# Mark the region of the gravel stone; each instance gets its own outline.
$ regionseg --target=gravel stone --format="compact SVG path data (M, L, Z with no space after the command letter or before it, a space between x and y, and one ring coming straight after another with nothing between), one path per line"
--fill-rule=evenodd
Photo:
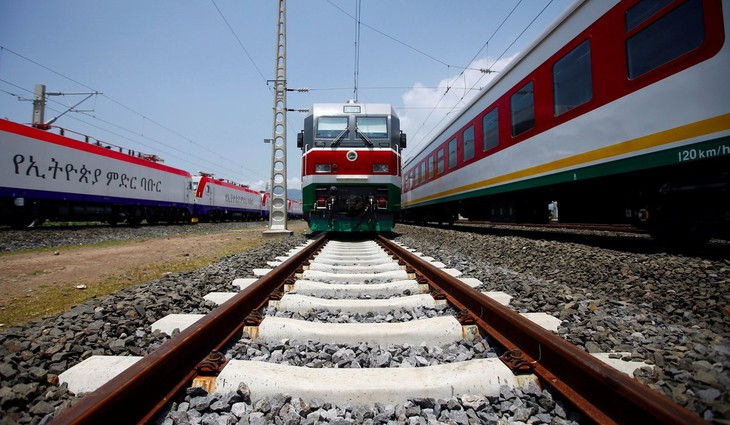
M398 224L395 240L484 282L478 289L504 291L513 296L511 307L519 312L546 312L563 320L557 334L587 351L628 352L631 360L641 359L655 367L639 369L634 375L639 381L670 398L709 421L721 423L730 421L730 304L730 260L708 256L679 255L651 249L618 251L587 244L512 236L483 235ZM152 322L170 313L207 313L214 307L201 298L210 291L230 291L230 282L304 241L302 236L274 241L194 271L168 275L163 278L76 306L65 313L0 330L0 407L8 423L43 423L79 398L58 385L57 375L93 354L147 354L170 338L149 328ZM538 423L567 424L584 423L584 419L550 391L503 388L499 397L434 399L415 399L393 406L333 406L325 400L302 400L293 394L252 402L249 389L243 384L233 395L211 396L201 389L190 389L158 423L233 423L264 424L289 421L293 423L431 423ZM451 344L443 347L411 346L374 347L367 344L352 346L291 341L266 344L245 337L227 352L229 358L254 359L310 367L420 367L472 358L494 357L496 345L486 338L467 344ZM84 243L194 231L196 226L153 226L143 229L115 228L80 231L0 233L0 251ZM394 322L454 313L448 305L434 309L414 309L375 315L354 315L314 311L301 319L333 323L362 322ZM285 313L270 309L264 313L278 315Z

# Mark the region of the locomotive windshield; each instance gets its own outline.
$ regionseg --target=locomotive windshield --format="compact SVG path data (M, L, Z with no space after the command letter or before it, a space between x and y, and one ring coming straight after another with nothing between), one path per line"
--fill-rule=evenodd
M341 116L322 116L317 119L315 139L329 139L331 147L338 146L342 143L348 146L352 146L364 144L371 147L374 146L374 140L380 140L380 145L382 145L384 139L389 145L388 120L388 116L359 116L355 115L355 117Z
M335 139L333 138L347 137L348 120L348 116L342 116L338 117L319 117L316 132L316 138Z
M358 133L362 134L367 138L384 139L388 139L387 122L387 117L370 117L358 116L356 119L356 129Z

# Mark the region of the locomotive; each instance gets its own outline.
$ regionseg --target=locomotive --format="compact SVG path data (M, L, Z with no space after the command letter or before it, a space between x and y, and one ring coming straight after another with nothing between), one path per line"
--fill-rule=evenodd
M617 0L611 1L575 1L547 30L504 69L432 139L403 166L402 220L452 222L460 217L499 222L548 222L548 203L557 202L560 222L627 223L647 229L656 239L674 244L702 244L715 235L727 235L730 218L730 90L726 80L730 63L730 48L724 39L729 30L730 12L727 3L714 0L656 1Z
M45 221L102 221L113 225L123 222L135 225L145 220L151 225L159 222L176 223L193 223L199 221L244 220L259 220L268 214L268 206L264 205L265 193L260 193L249 188L205 173L193 177L189 172L162 164L156 156L132 152L85 136L79 140L65 136L66 130L59 134L0 119L0 224L19 228L38 225ZM301 208L293 200L289 209L291 219L301 215Z
M314 104L310 114L304 120L304 128L297 136L297 146L302 149L302 213L312 231L359 232L392 230L395 216L400 208L401 176L401 152L406 146L406 135L401 132L399 119L390 105L349 102L344 103Z

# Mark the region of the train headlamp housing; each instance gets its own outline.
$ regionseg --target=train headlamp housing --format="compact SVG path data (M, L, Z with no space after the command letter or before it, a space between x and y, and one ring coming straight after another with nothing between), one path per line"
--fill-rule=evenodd
M387 209L387 199L385 196L379 195L375 195L377 196L369 196L368 199L371 206L376 209Z
M376 173L385 173L389 172L389 165L387 164L373 164L373 172Z
M315 167L315 172L320 173L329 173L333 170L331 164L316 164Z
M315 204L315 209L326 209L328 197L326 196L317 196Z

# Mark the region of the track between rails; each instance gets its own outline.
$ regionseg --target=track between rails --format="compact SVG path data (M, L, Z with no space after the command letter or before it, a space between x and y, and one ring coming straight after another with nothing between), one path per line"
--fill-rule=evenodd
M489 297L475 290L464 282L384 237L379 235L375 241L420 285L427 285L433 298L444 298L458 311L457 318L465 330L476 325L479 333L487 335L501 345L503 360L516 375L537 375L540 385L550 387L572 402L575 407L596 423L704 423L698 416L607 365ZM195 382L214 386L214 378L196 378L211 360L215 363L216 353L240 337L245 329L251 333L263 323L259 314L268 304L280 302L285 291L296 287L299 277L307 270L312 269L317 256L330 241L326 234L317 238L204 317L185 329L158 348L57 416L52 424L137 423L151 422L178 393ZM208 374L218 374L220 368L208 366ZM324 373L323 369L307 369Z

